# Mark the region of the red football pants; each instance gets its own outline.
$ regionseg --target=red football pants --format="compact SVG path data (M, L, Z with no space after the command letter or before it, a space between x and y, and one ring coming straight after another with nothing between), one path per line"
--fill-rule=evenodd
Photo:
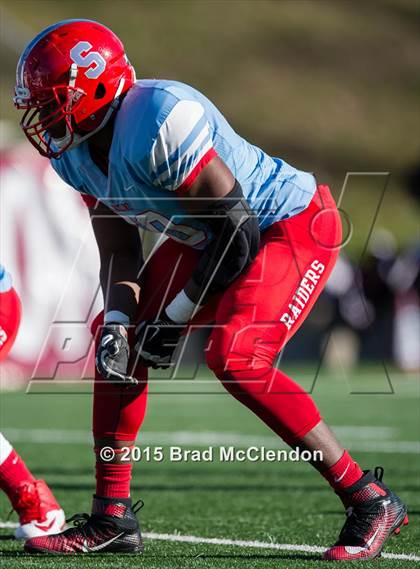
M262 234L260 251L248 270L235 281L212 306L206 306L191 323L215 322L206 353L207 364L231 394L250 409L289 444L293 444L316 426L321 419L319 412L311 397L297 384L273 366L276 356L302 324L322 290L336 261L341 241L341 224L336 206L327 186L318 186L317 192L306 210L288 220L275 223ZM117 440L134 440L144 418L147 393L147 370L139 365L134 374L142 381L137 387L127 389L100 381L95 381L93 427L95 438L109 438ZM148 260L144 273L144 282L141 293L139 321L155 317L185 285L198 259L200 252L168 239ZM99 314L91 328L94 334L103 321L103 314Z
M4 360L13 346L19 328L21 317L21 304L18 296L15 290L12 288L8 291L0 294L0 361Z

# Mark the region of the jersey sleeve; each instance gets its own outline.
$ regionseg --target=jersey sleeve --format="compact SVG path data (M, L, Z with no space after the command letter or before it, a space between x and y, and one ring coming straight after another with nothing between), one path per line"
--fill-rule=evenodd
M190 186L203 168L217 155L213 145L210 126L206 118L203 106L198 101L182 100L176 103L159 129L157 137L151 149L149 167L150 175L153 185L171 191L181 192Z

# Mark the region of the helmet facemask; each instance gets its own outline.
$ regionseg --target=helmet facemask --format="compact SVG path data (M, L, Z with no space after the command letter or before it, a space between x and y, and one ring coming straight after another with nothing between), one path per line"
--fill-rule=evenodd
M85 95L84 91L70 85L64 85L37 91L35 95L25 100L17 94L14 98L14 105L20 110L25 110L20 124L23 131L33 146L45 157L57 159L66 151L82 143L103 128L111 117L114 111L119 105L119 99L124 87L125 79L121 78L113 100L108 106L103 109L104 115L98 126L93 130L83 134L81 128L77 133L77 126L74 115ZM62 136L54 136L51 131L62 122ZM44 113L48 106L52 108L51 112Z
M51 158L58 158L62 153L73 145L76 133L72 119L75 112L85 94L82 89L66 85L61 85L50 88L39 90L24 98L22 96L22 90L16 89L16 95L13 100L17 109L25 111L20 124L24 133L33 146L44 156Z

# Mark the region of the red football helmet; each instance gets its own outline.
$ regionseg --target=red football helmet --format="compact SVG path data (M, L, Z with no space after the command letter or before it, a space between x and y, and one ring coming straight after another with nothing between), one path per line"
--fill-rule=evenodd
M29 140L42 155L51 158L58 158L65 151L79 144L105 126L118 104L118 97L132 86L135 80L135 72L125 54L123 44L113 32L97 22L88 20L66 20L57 23L44 30L33 39L22 53L17 68L14 103L17 109L26 110L20 123L23 131Z

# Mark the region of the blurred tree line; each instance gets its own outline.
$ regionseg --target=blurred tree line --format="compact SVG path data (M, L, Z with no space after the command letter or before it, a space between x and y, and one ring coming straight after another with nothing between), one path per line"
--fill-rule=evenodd
M302 169L314 172L319 180L332 186L335 195L339 196L347 172L383 172L379 179L366 174L349 178L343 206L364 230L354 230L346 249L353 257L363 250L376 212L376 225L383 226L395 234L399 243L403 244L419 238L415 203L405 190L406 174L414 168L420 154L420 112L419 103L420 65L420 3L416 0L370 0L363 2L339 0L91 0L1 0L0 66L2 77L0 94L2 119L17 124L19 116L10 103L18 54L32 36L55 21L68 18L96 19L109 26L122 38L139 77L173 78L191 84L201 90L216 103L237 131L256 145ZM2 142L6 144L10 129L3 129ZM16 127L15 137L22 137ZM380 200L385 183L386 191Z

